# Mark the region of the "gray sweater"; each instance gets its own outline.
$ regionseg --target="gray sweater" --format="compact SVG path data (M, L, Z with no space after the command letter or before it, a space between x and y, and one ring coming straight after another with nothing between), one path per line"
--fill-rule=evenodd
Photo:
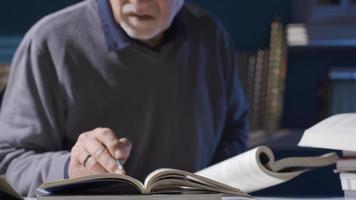
M98 3L94 0L87 0L50 15L41 20L26 34L13 59L9 81L1 107L0 118L0 173L5 175L8 181L23 195L33 196L38 185L45 181L63 178L65 164L70 154L70 150L80 134L98 127L108 127L114 130L118 137L128 137L133 144L131 155L125 166L128 174L142 180L148 173L157 168L168 167L194 171L205 167L212 163L232 156L244 150L247 138L246 103L238 79L233 47L225 31L216 20L198 8L186 4L175 20L184 31L167 41L157 50L150 49L121 35L125 45L115 43L117 48L111 48L110 35L105 34L105 21L100 17Z

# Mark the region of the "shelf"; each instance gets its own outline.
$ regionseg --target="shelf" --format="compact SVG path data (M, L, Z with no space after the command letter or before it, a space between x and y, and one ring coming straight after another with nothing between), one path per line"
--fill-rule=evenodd
M315 23L313 24L291 24L287 25L287 41L288 47L304 47L321 48L325 47L329 48L334 47L356 47L356 23L326 24Z
M10 63L11 60L15 52L17 47L23 38L20 36L0 36L0 63Z

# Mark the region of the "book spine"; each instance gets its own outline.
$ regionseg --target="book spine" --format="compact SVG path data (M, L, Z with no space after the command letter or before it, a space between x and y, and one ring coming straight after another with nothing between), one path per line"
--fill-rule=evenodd
M283 109L283 104L286 74L287 69L286 52L286 46L284 28L282 24L279 20L274 20L271 25L270 42L270 48L267 78L266 103L267 103L265 111L265 126L267 130L272 131L276 130L280 128L280 121Z
M356 173L340 173L341 186L343 191L352 190L356 190Z
M344 194L345 200L356 200L356 190L347 190L343 192L345 193Z
M355 157L356 159L356 152L354 151L342 151L343 157Z

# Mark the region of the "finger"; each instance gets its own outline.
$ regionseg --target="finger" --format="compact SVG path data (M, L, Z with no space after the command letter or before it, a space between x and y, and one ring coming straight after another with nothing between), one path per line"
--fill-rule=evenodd
M114 173L114 172L118 173L122 173L118 171L116 161L114 157L112 157L108 150L98 141L93 137L86 137L85 140L84 144L85 146L85 150L91 155L92 155L91 160L95 160L99 164L105 169L108 171L106 172Z
M84 168L90 172L91 174L106 173L108 172L104 167L91 156L91 157L88 158L85 164Z
M90 158L91 157L90 153L89 153L85 150L84 145L82 141L78 141L73 147L71 151L71 159L70 166L68 167L72 168L71 172L72 172L70 177L75 177L88 175L93 174L101 173L105 173L108 171L105 169L98 163L93 162Z
M124 156L123 154L119 159L122 159L124 163L125 161L126 163L126 161L130 155L130 154L132 147L132 143L126 138L120 138L119 140L120 144L123 148L124 152Z
M111 129L107 128L100 128L96 129L96 134L95 132L94 137L106 147L109 151L112 156L116 159L124 160L125 161L128 157L132 146L128 139L124 138L123 138L119 140L115 134Z
M97 128L99 129L95 129L94 137L101 143L102 143L114 158L119 159L120 159L120 156L124 155L124 151L121 147L120 142L112 130L108 128Z
M80 165L85 166L85 164L86 160L92 155L88 152L87 152L83 143L83 140L80 140L74 145L71 151L71 161L77 161Z
M73 151L74 148L72 148L71 156L69 165L68 170L68 174L69 178L74 178L89 175L91 174L90 170L84 168L82 162L80 162L77 155L79 155L77 151Z
M74 158L75 159L79 162L78 163L84 166L85 166L85 163L89 156L91 156L90 153L85 150L85 148L80 148L76 154Z
M78 141L72 148L71 150L70 159L70 164L71 164L76 167L81 165L82 167L84 164L85 160L89 154L89 153L86 152L84 148L80 148L81 145L80 145Z

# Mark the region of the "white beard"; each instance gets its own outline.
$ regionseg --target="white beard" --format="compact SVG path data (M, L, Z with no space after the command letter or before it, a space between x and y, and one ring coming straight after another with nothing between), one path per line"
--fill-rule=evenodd
M170 7L172 8L170 17L169 15L167 19L161 19L160 12L159 8L154 4L142 4L143 7L135 7L131 4L128 4L123 7L123 11L125 18L120 24L124 31L132 38L140 40L148 40L153 38L157 36L167 30L171 25L173 20L177 13L181 8L185 0L172 0L175 2ZM142 20L129 14L131 13L136 13L140 15L145 15L152 16L152 19L146 20Z
M135 20L130 20L130 22L129 23L125 22L121 23L121 26L126 33L132 38L142 40L148 40L153 38L158 35L164 31L163 28L156 25L158 23L154 23L154 21L155 20L149 20L153 22L131 22Z

